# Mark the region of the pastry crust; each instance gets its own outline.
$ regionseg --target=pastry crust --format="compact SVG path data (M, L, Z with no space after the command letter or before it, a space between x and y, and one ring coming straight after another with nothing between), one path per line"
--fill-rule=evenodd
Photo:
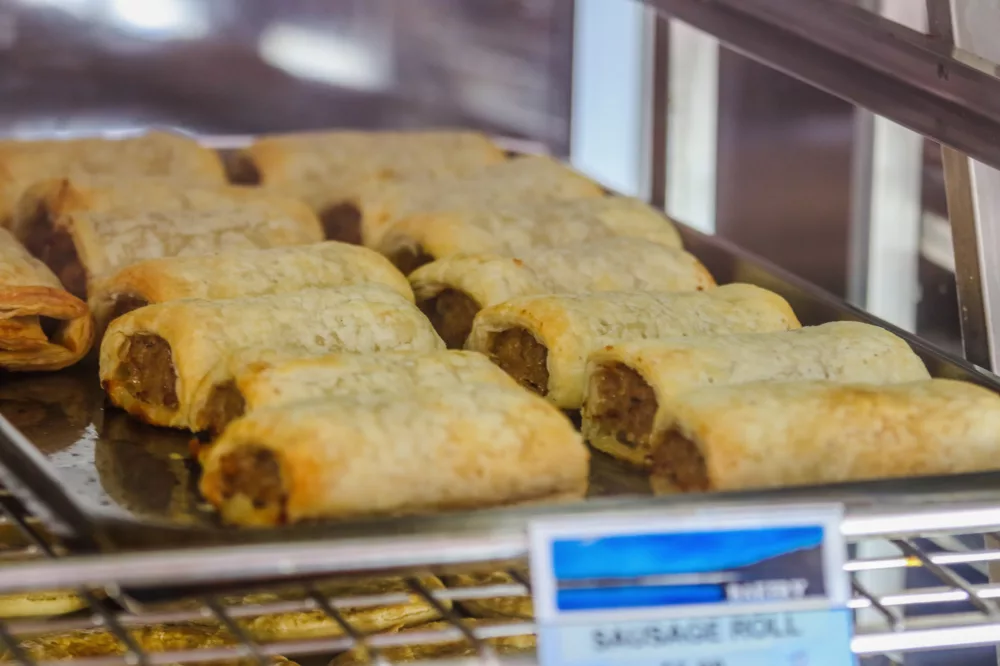
M515 387L517 383L480 353L460 351L389 351L372 354L341 353L316 356L256 349L238 351L228 358L229 372L234 379L233 390L238 392L233 408L208 426L217 433L231 420L254 410L305 401L357 395L373 395L396 394L403 396L425 391L442 391L474 383L484 383Z
M6 229L0 228L0 368L16 371L58 370L74 364L86 354L93 343L94 333L93 320L84 303L64 290L56 276L41 262L30 255Z
M212 386L232 380L222 359L238 349L262 348L310 353L341 351L368 352L396 349L430 351L444 346L424 316L411 303L397 293L378 284L337 289L310 289L292 293L216 301L188 299L147 306L124 315L111 323L102 342L100 354L100 378L112 402L145 421L157 425L196 429Z
M108 276L130 264L153 258L203 255L226 250L264 249L273 247L314 243L322 240L322 231L314 215L303 205L295 203L276 207L231 204L227 207L204 209L180 209L123 214L113 211L68 213L21 227L19 237L31 253L43 260L62 281L69 291L82 298L86 297L89 286L96 279Z
M466 600L458 602L459 606L473 617L486 618L516 618L526 620L534 620L533 600L530 594L516 596ZM444 578L445 583L450 587L459 588L470 587L477 588L481 587L518 584L517 580L510 573L503 571L497 571L483 574L479 573L451 575ZM524 577L529 578L528 574L524 571Z
M557 498L582 498L587 486L589 453L567 418L544 400L518 388L487 384L474 384L437 391L421 391L404 398L394 394L365 394L259 409L231 423L204 456L200 492L219 509L226 522L248 525L270 525L314 519L337 519L371 515L428 513L440 510L484 507Z
M144 177L166 178L187 184L224 185L226 181L223 165L217 154L189 137L164 132L151 132L140 136L117 140L96 138L65 140L31 141L0 141L0 201L0 226L9 226L21 195L36 182L52 178L71 177L85 179L93 177L116 177L128 179Z
M506 159L504 152L482 133L463 131L431 131L387 132L336 131L271 136L260 138L235 157L236 170L231 176L234 181L262 185L269 190L293 196L306 202L324 219L329 239L360 243L357 213L358 198L367 186L377 187L395 181L415 178L431 181L453 178Z
M904 340L877 326L854 322L836 322L787 332L632 342L605 347L590 355L587 366L586 394L582 411L582 430L589 444L613 456L641 466L648 465L653 442L659 441L673 423L672 398L697 388L765 381L827 380L836 382L877 384L907 382L930 378L925 366Z
M564 409L578 409L582 405L587 356L605 346L636 340L716 335L733 333L778 331L799 328L800 324L788 303L774 292L746 284L731 284L703 292L685 293L641 292L608 292L584 294L557 294L519 297L482 310L476 317L466 348L489 355L528 387L543 394L554 404ZM520 368L521 363L530 363L532 367Z
M975 385L943 378L891 385L841 384L826 382L763 382L695 390L672 399L674 426L656 446L653 455L653 474L659 487L670 484L682 490L734 490L816 484L880 478L963 473L1000 468L1000 395Z
M307 288L333 288L373 283L385 286L412 302L413 295L408 282L384 257L366 248L331 241L306 245L254 250L238 250L202 256L153 259L130 265L108 278L96 281L92 286L89 304L101 332L114 317L138 306L188 298L216 300L292 292Z
M392 225L409 216L447 211L483 210L519 202L564 200L603 197L605 191L596 183L557 160L542 156L527 156L513 159L477 170L464 176L447 180L432 181L417 179L387 184L368 184L361 193L358 203L361 216L362 243L370 247L380 247L383 236Z
M654 291L669 292L700 291L715 285L712 276L694 256L681 250L631 238L611 238L597 244L586 244L529 251L512 258L495 255L454 255L419 268L409 276L419 306L427 314L449 346L462 347L472 326L472 308L466 308L463 322L455 322L456 335L445 335L441 327L449 313L441 311L446 305L438 302L438 296L447 289L469 297L479 308L492 306L519 296L547 293L581 293L611 291Z
M389 663L400 663L432 660L436 659L451 660L477 656L477 650L466 641L448 641L432 643L422 642L414 637L414 644L394 646L379 651L379 655ZM484 641L500 656L526 655L535 651L538 642L534 634L525 634L490 638ZM328 666L361 666L376 663L365 648L356 648L333 659ZM443 621L430 623L412 628L410 632L433 632L453 628L455 626ZM473 619L463 620L470 627L481 627L501 625L505 622L495 620L487 621Z
M674 223L661 212L636 199L615 196L562 200L538 199L495 206L485 206L474 201L464 202L454 208L407 216L392 225L377 245L380 252L402 263L413 257L425 257L428 262L456 254L490 253L511 256L538 249L601 242L617 237L635 238L679 249L683 243Z

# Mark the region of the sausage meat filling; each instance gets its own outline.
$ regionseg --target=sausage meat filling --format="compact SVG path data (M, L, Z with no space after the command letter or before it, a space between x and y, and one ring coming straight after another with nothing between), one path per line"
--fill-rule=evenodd
M149 301L140 296L129 294L123 294L116 297L114 303L109 320L113 320L139 308L149 305Z
M271 450L258 446L248 445L226 454L219 460L222 484L221 490L223 498L227 500L240 495L246 497L256 510L267 510L283 517L284 509L287 498L282 479L279 461Z
M323 209L319 214L326 239L357 245L362 245L361 211L355 204L348 202L342 202Z
M72 237L66 229L56 229L53 219L44 205L39 205L29 223L29 230L24 240L26 249L45 264L60 280L67 291L81 299L87 299L87 284L86 273L77 253Z
M422 246L418 245L414 247L403 247L394 251L388 255L389 260L406 276L422 266L435 261L435 257L427 253Z
M547 364L548 349L544 345L537 341L530 331L521 327L513 327L491 335L488 344L488 352L491 360L525 387L543 396L547 394L549 375Z
M472 329L473 321L480 308L479 304L464 292L454 289L446 289L432 297L417 304L421 310L428 318L449 349L462 349Z
M710 490L710 483L705 460L695 443L676 430L669 430L654 448L652 455L652 474L666 479L683 492L701 492Z
M630 448L648 449L650 437L658 404L654 390L636 371L622 363L612 363L600 366L591 378L590 395L586 409L590 417L602 432L612 436L620 443Z
M220 434L229 422L245 414L246 404L234 381L228 381L214 386L199 417L199 423L214 435Z
M162 337L152 334L135 334L127 339L122 359L117 371L118 379L123 383L126 390L137 399L148 404L162 406L175 410L179 405L176 388L177 376L170 346Z
M237 153L235 154L223 154L223 161L227 174L228 179L231 184L249 186L258 186L262 184L262 177L259 170L251 157L247 155Z

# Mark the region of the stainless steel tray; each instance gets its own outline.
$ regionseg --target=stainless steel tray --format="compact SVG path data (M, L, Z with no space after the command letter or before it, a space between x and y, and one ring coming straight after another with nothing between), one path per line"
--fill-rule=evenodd
M0 462L9 472L2 481L58 532L81 550L111 550L233 542L322 538L413 529L436 519L432 517L307 524L269 530L234 529L219 524L213 511L200 501L196 489L198 470L190 458L191 434L146 426L107 404L98 382L95 364L91 359L71 369L47 375L0 375ZM805 326L841 319L863 321L886 327L909 341L934 376L968 380L1000 392L1000 379L943 352L741 250L723 240L682 227L686 247L704 262L720 283L739 281L760 285L786 297ZM1000 487L1000 472L936 479L878 481L816 489L801 489L732 496L762 498L785 495L880 497L922 492L947 494L950 498L988 492ZM647 479L595 451L592 467L591 497L649 495ZM448 525L468 524L479 511L444 515ZM720 498L686 495L652 500L671 504ZM548 510L543 506L526 511L512 511L511 516L529 516ZM591 507L594 499L579 504Z

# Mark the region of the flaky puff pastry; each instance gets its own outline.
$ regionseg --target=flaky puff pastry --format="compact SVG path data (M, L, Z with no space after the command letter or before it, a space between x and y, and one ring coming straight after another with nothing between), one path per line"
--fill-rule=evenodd
M224 185L226 181L223 165L217 154L188 137L164 132L152 132L139 136L116 140L96 138L65 140L27 141L0 141L0 226L9 226L20 196L36 182L54 178L71 177L84 179L92 177L115 177L127 180L132 178L151 177L169 178L182 184Z
M332 288L372 283L383 285L411 301L413 297L408 280L381 255L360 246L331 241L306 245L254 250L238 250L201 256L161 258L139 262L91 285L89 304L101 332L114 317L142 306L186 298L194 298L214 300L292 292L308 288Z
M68 661L84 658L106 657L127 654L127 647L111 633L103 629L92 629L42 635L22 640L19 645L35 662ZM141 649L151 654L238 645L238 641L220 625L186 623L178 624L135 626L128 628L129 634ZM233 658L212 662L234 666L248 666L257 662L251 658ZM279 656L271 658L272 663L295 666L293 662ZM8 652L0 661L16 661Z
M19 228L19 238L33 255L43 260L61 280L70 292L82 298L87 296L88 288L95 279L106 277L133 263L154 258L203 255L226 250L245 250L314 243L323 240L322 230L317 219L303 203L283 199L280 206L231 204L217 207L124 213L114 211L74 212L40 220Z
M202 458L201 492L227 522L245 525L272 525L314 519L338 519L373 515L426 513L441 510L484 507L525 502L582 497L587 488L589 452L567 417L546 401L520 388L483 383L418 392L404 398L396 394L363 394L259 409L231 423Z
M888 385L844 384L829 382L761 382L696 390L671 399L674 425L654 447L652 455L654 488L661 491L676 489L685 491L766 488L896 477L964 473L1000 468L1000 395L969 383L940 379Z
M473 383L486 383L517 386L510 377L480 353L459 351L388 351L375 354L340 353L317 356L305 356L301 353L254 349L238 351L226 360L234 382L221 390L231 393L211 398L208 408L209 418L208 429L218 433L234 418L257 409L310 400L365 394L369 395L395 393L404 396L421 391L437 391Z
M684 251L633 238L618 237L599 242L533 250L510 257L489 254L455 255L425 265L410 274L410 280L419 305L451 349L462 347L471 329L475 312L519 296L546 293L582 293L608 291L699 291L716 285L711 275L694 256Z
M377 249L407 272L421 264L457 254L489 253L512 256L539 249L591 243L601 243L616 237L636 238L668 247L681 248L681 239L676 227L663 213L636 199L613 196L563 200L537 199L500 205L483 205L474 200L457 203L454 208L414 214L395 222L383 236Z
M409 131L397 132L332 131L262 137L237 154L231 176L233 181L261 186L306 201L324 220L329 239L360 243L358 198L366 186L378 187L394 181L417 178L429 181L449 179L506 160L505 153L484 134L466 131Z
M451 211L481 210L526 201L550 201L600 197L605 194L601 186L557 160L542 156L525 156L483 168L458 178L435 181L416 179L381 185L371 184L364 188L358 200L361 223L362 241L366 246L378 248L381 244L383 236L396 222L413 215Z
M411 350L435 350L444 346L427 320L414 305L394 291L376 284L335 289L309 289L291 293L216 301L187 299L142 307L111 322L100 349L100 380L113 403L148 423L197 430L205 417L202 413L214 388L232 380L223 361L233 351L255 347L309 353L343 351L362 353L396 349Z
M497 586L520 587L524 592L519 595L469 599L457 602L459 606L472 617L485 618L518 618L532 621L534 614L532 597L511 573L505 571L461 574L445 576L444 580L448 587L457 588L477 588ZM527 571L519 572L523 579L530 578Z
M90 313L83 302L66 291L53 273L40 261L32 257L6 229L0 228L0 368L17 371L57 370L72 365L85 355L93 343L94 327Z
M590 355L587 367L586 392L582 413L582 430L590 445L613 456L641 466L648 465L653 442L660 440L673 423L672 397L706 386L732 385L765 380L778 381L823 380L852 383L900 383L930 378L925 366L904 340L879 327L855 322L837 322L785 332L632 342L604 347Z
M442 640L434 635L449 629L457 633L458 629L448 622L433 622L401 632L414 634L410 641L400 641L404 644L380 650L378 654L390 663L400 663L424 661L439 659L459 659L465 657L477 657L477 649L458 634L455 640ZM468 619L463 622L474 631L496 634L482 641L488 645L500 656L530 655L536 649L537 641L535 634L514 634L504 630L504 624L513 624L515 621ZM356 648L333 659L328 666L363 666L376 663L366 648ZM426 638L415 634L426 634Z
M583 403L586 362L590 354L606 346L633 340L717 335L733 333L778 331L799 328L800 324L788 303L777 294L752 285L732 284L702 292L684 293L643 292L607 292L583 294L554 294L519 297L479 311L467 342L467 348L486 354L527 387L545 396L554 404L564 409L578 409Z

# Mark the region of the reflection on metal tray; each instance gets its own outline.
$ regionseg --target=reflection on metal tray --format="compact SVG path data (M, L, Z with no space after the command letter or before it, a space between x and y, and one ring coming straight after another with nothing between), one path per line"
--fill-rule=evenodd
M90 547L113 548L231 541L326 537L356 533L355 526L339 522L293 526L271 531L227 529L218 524L214 513L200 502L196 490L197 470L189 455L190 434L145 426L106 404L92 364L84 364L66 372L42 376L3 376L0 385L0 413L22 433L6 432L0 419L0 460L60 521L53 527L78 538L90 538ZM932 375L972 381L1000 392L998 378L938 350L718 239L684 228L682 232L688 249L701 259L721 283L739 281L757 284L785 296L806 325L846 319L865 321L885 326L908 340L925 361ZM845 491L866 496L914 491L918 485L931 492L964 493L994 489L1000 473L902 483L898 480L846 485L822 492L826 498ZM648 495L648 483L644 475L628 470L608 457L593 454L591 497ZM379 524L398 530L401 520L388 518L360 523L362 532L379 531ZM452 525L470 524L472 513L446 514ZM712 499L685 496L656 500L673 503ZM816 489L794 489L786 494L816 493ZM517 515L530 515L547 509L540 507ZM412 524L425 522L410 518Z

